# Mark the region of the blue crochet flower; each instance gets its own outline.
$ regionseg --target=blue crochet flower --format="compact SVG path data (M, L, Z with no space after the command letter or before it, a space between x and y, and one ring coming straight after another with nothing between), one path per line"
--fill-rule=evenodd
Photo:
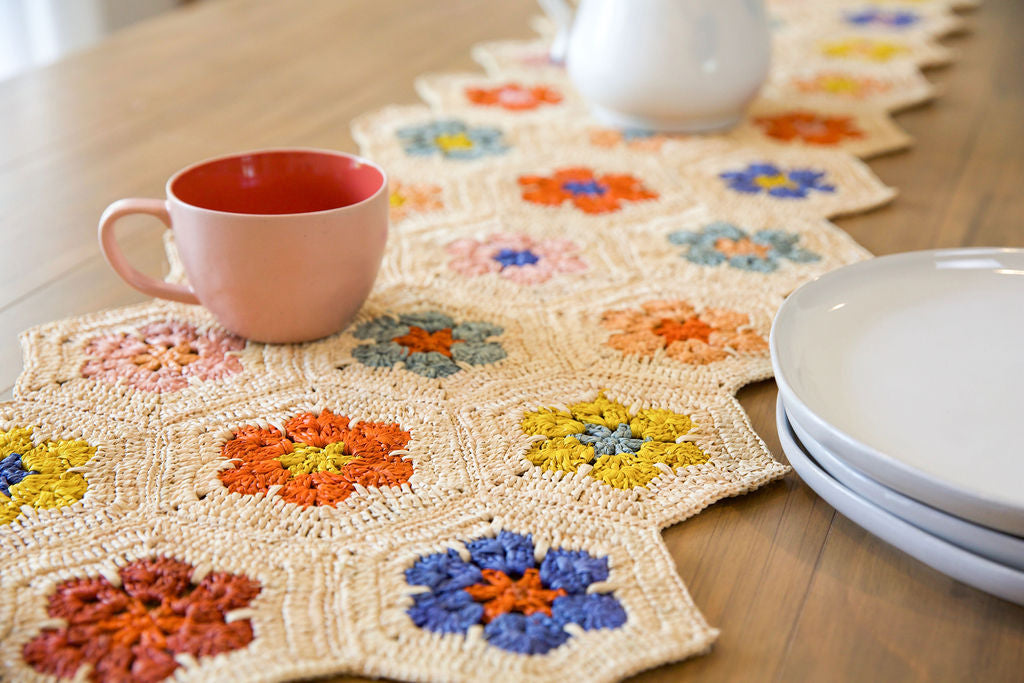
M358 325L352 333L356 338L373 340L373 342L355 347L351 353L358 361L370 367L390 367L402 362L407 370L425 377L436 378L449 376L460 371L460 363L480 365L498 362L507 356L499 342L486 341L489 337L500 335L504 330L499 326L484 322L467 322L458 324L449 316L431 311L420 313L404 314L397 317L384 315Z
M745 170L725 172L718 175L732 189L738 192L749 194L758 194L763 192L773 197L784 199L804 199L813 191L827 193L835 193L835 186L824 183L826 172L809 169L793 169L785 170L771 163L752 163Z
M817 254L798 246L799 235L778 230L761 230L752 234L732 224L720 221L712 223L697 231L677 231L668 235L669 242L690 247L681 255L692 263L708 266L716 266L726 263L731 267L755 272L768 273L776 271L783 259L803 263L818 261L821 257Z
M862 27L870 27L879 26L888 28L901 29L909 28L920 21L920 16L912 11L896 10L890 11L874 8L869 8L862 10L845 14L845 20L851 24Z
M438 153L444 158L463 160L477 159L484 156L504 154L508 148L504 141L503 133L499 129L491 127L471 127L458 120L442 120L420 125L401 128L395 132L406 154L416 156L431 156Z
M470 559L465 561L452 549L419 558L404 574L409 586L426 586L430 591L417 593L407 613L418 627L441 633L466 633L471 626L484 624L484 637L490 644L508 651L532 655L544 654L566 642L572 636L564 627L573 622L585 630L618 628L627 621L626 612L613 593L586 593L589 585L607 580L609 574L607 556L595 557L584 551L549 549L538 568L532 536L503 531L493 538L483 538L467 543Z

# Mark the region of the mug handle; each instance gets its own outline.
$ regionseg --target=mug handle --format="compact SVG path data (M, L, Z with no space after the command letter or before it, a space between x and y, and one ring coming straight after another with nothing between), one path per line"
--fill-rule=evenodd
M564 64L568 51L569 36L574 15L573 6L566 0L538 0L543 10L556 26L557 32L549 51L549 56L552 61L560 64Z
M151 215L160 219L167 228L171 228L171 219L165 201L156 199L121 199L110 204L99 219L98 235L101 248L107 261L117 274L129 285L139 291L151 296L189 304L200 304L199 300L189 286L159 280L144 274L133 267L124 256L117 244L114 232L114 227L118 219L130 214L137 213Z

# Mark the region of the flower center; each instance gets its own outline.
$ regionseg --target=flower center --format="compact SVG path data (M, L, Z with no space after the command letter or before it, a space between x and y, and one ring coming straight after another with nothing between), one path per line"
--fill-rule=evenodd
M25 469L21 460L22 455L18 453L12 453L0 460L0 493L10 498L10 487L16 485L29 475L39 473L34 471Z
M505 572L498 570L482 569L482 582L463 588L476 602L482 603L484 609L483 620L485 624L506 613L517 612L528 616L535 613L541 613L551 617L551 606L555 599L566 595L566 591L562 589L553 590L545 589L536 568L527 568L520 579L514 580Z
M133 357L131 362L143 369L155 372L164 367L184 367L200 359L198 351L190 344L185 341L172 346L167 346L159 344L149 344L146 351Z
M756 243L749 238L744 237L738 240L722 237L715 242L715 249L729 257L741 255L753 255L760 259L766 259L771 248L770 246Z
M595 459L602 455L613 455L621 453L635 454L641 447L646 439L634 438L630 426L621 422L614 431L605 426L586 423L585 432L581 434L571 435L580 443L593 447Z
M390 193L389 203L391 207L399 207L403 205L407 201L405 197L397 192Z
M786 174L782 173L771 175L761 175L753 179L754 184L762 189L769 190L779 187L784 187L796 189L798 186L793 182L789 178Z
M339 473L344 465L358 458L359 456L345 452L345 444L341 441L328 444L322 448L299 442L295 442L293 452L283 454L274 458L294 475L311 474L318 472L324 472Z
M452 356L451 349L452 345L461 341L452 339L452 328L444 328L432 333L418 326L409 326L409 332L405 335L393 338L392 341L408 349L410 353L419 352L436 352L448 357Z
M435 144L446 153L451 151L460 150L469 150L474 147L474 143L469 137L466 132L458 132L438 135L435 139Z
M595 196L603 196L608 190L607 186L599 183L595 180L588 181L567 181L561 184L562 189L576 196L582 195Z
M531 91L516 87L510 86L501 90L498 95L499 102L503 104L515 106L533 104L536 99Z
M651 329L654 333L666 339L666 345L676 341L685 341L691 339L697 339L707 343L713 328L695 316L681 322L675 319L663 318Z
M501 250L491 258L501 264L502 268L511 267L518 267L535 264L541 258L528 249L520 251L506 248Z

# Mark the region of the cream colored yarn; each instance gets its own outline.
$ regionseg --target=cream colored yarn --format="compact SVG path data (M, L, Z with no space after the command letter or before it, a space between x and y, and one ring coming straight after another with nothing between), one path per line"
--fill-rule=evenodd
M827 218L876 208L894 196L860 160L910 144L889 113L935 96L918 67L949 62L953 55L934 39L962 27L953 10L970 3L930 0L873 3L881 19L858 24L851 17L866 6L851 0L776 0L770 3L776 41L771 79L741 126L717 136L658 136L606 130L591 119L560 68L544 59L554 27L537 19L538 39L480 44L473 53L487 73L427 74L416 85L426 105L390 107L357 119L352 128L363 154L386 167L392 180L393 230L376 288L350 329L309 345L269 346L232 339L200 308L158 301L43 325L24 333L25 370L0 416L0 483L32 502L0 516L0 680L52 680L34 651L60 662L52 645L67 626L52 606L87 579L127 600L151 559L168 558L187 568L189 582L166 589L165 608L200 595L213 576L258 585L258 593L208 612L217 652L195 654L200 639L171 639L181 623L164 627L171 659L149 651L177 680L276 681L344 672L416 680L610 680L709 650L717 634L692 603L659 534L725 496L743 494L784 475L733 396L742 385L772 376L766 342L774 312L793 288L831 269L870 256ZM58 451L83 441L95 450L84 464L55 473L88 485L73 496L18 460L30 443ZM66 673L83 680L104 680L103 664L85 658ZM477 583L445 592L440 565ZM773 165L780 177L739 178L753 164ZM519 582L493 600L466 596L493 590L504 581ZM766 191L781 184L807 196L779 199ZM169 239L172 281L186 278ZM513 631L526 622L544 624L541 636ZM586 210L618 194L623 198L604 212ZM885 24L901 12L916 19L902 27ZM441 598L460 601L465 612L446 611Z

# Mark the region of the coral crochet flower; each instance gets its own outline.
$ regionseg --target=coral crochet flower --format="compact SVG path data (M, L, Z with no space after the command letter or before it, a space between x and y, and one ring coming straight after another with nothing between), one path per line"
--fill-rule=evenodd
M148 323L132 333L117 333L91 339L86 346L84 352L87 358L81 369L81 376L113 384L123 383L140 390L159 393L178 391L188 386L191 378L207 381L218 380L242 370L241 362L232 354L243 349L246 342L241 338L213 328L202 333L193 325L178 321Z
M438 154L447 159L469 160L491 155L502 155L508 150L502 133L498 128L488 127L472 127L459 120L443 120L420 125L397 129L396 134L406 154L414 156L430 156Z
M847 98L861 100L870 96L887 92L892 88L891 84L874 78L856 76L840 72L822 72L810 78L798 78L793 80L793 85L802 92L809 93L822 93Z
M254 640L251 620L247 618L227 621L228 612L247 607L261 591L260 584L243 575L220 572L209 573L196 585L191 582L193 565L172 558L156 557L131 562L120 569L120 585L115 585L103 577L73 578L61 582L49 599L48 616L68 622L66 626L45 629L23 646L22 657L39 673L70 679L84 666L89 666L88 680L100 683L127 681L150 683L162 680L173 674L180 665L174 656L187 654L198 659L241 649Z
M605 148L612 148L622 145L634 150L651 152L658 151L669 139L685 139L686 135L671 135L657 134L652 131L640 129L622 129L594 128L587 131L591 144Z
M798 140L811 144L829 146L838 144L848 139L861 139L865 135L853 122L850 116L832 116L822 115L809 111L796 111L778 115L755 117L752 121L763 130L766 135L774 139L788 142Z
M602 326L617 332L609 337L606 344L625 353L649 357L662 350L671 358L687 364L702 365L724 360L736 354L761 354L769 348L765 339L750 327L749 315L723 309L707 309L699 311L686 301L651 301L642 304L641 310L622 310L606 312L602 318Z
M813 192L832 193L836 190L835 186L824 182L827 173L808 168L783 169L772 163L752 163L742 170L719 173L719 177L724 180L729 188L735 191L747 194L765 193L773 197L783 199L805 199Z
M81 440L45 440L36 445L32 440L33 428L13 427L5 431L0 430L0 525L11 523L22 514L22 506L28 506L39 509L50 509L68 506L83 498L87 490L87 480L81 473L68 470L85 465L95 454L96 448Z
M820 255L798 247L799 235L777 230L761 230L752 234L732 224L724 222L714 222L697 231L677 231L667 235L670 243L689 246L683 255L689 262L707 266L716 266L725 263L734 268L755 272L768 273L776 271L784 259L799 263L811 262L820 260Z
M454 257L448 267L466 276L476 276L492 273L521 285L529 285L541 283L560 273L578 273L587 269L587 265L578 255L580 248L572 241L565 239L535 239L519 233L494 233L484 240L466 239L458 240L448 245L447 252Z
M406 369L425 377L435 378L449 376L462 370L460 364L479 365L494 363L506 358L506 354L500 343L486 340L503 332L503 328L486 322L477 321L458 323L450 317L435 311L404 314L397 317L384 315L358 325L352 333L356 338L374 340L354 348L351 355L363 364L372 367L391 367L402 362Z
M533 110L544 104L554 105L560 103L563 98L560 92L550 86L540 85L529 87L525 87L517 83L509 83L498 87L490 88L480 88L468 87L465 91L466 97L471 103L482 106L498 106L511 111L522 111Z
M391 453L404 449L411 436L396 423L361 422L352 424L348 417L323 410L319 415L309 412L300 413L285 423L283 432L276 427L243 426L222 447L221 456L236 466L219 473L218 477L229 491L250 495L269 492L272 487L280 487L276 494L288 502L303 506L333 506L349 497L357 484L367 487L397 487L408 482L413 472L413 464Z
M903 44L887 40L868 38L851 38L826 42L821 45L821 53L827 57L856 59L874 62L884 63L909 52L908 48Z
M464 634L474 625L483 625L483 636L489 644L507 651L528 655L542 655L562 645L574 635L564 627L573 623L584 631L619 628L627 621L626 612L613 592L588 592L588 586L609 579L608 556L594 556L583 550L549 549L539 561L532 537L502 530L493 538L482 538L465 543L470 559L464 560L453 548L419 558L404 574L409 586L425 586L429 591L416 593L407 614L417 626L433 632Z
M534 203L556 206L568 201L584 212L591 214L607 213L621 210L623 201L638 201L656 199L658 194L647 189L638 178L627 174L603 174L599 176L591 169L584 167L573 167L555 171L551 176L526 175L519 178L523 199Z
M394 180L389 197L389 216L392 223L398 222L412 215L436 211L445 208L441 197L442 188L436 185L424 183L404 183Z
M694 424L689 417L666 410L649 408L633 413L622 404L607 399L602 391L594 401L573 404L567 411L554 408L544 408L524 414L521 425L525 434L545 438L535 442L525 456L530 463L547 470L574 472L586 466L588 475L616 488L625 489L644 487L657 476L680 468L705 462L710 458L692 441Z

